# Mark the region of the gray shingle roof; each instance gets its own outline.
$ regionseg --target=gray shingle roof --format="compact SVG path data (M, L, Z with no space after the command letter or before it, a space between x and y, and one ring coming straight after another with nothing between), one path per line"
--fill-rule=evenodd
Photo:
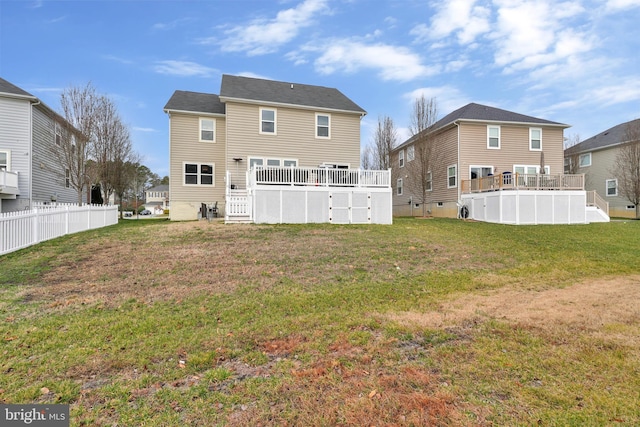
M169 185L162 184L150 188L146 190L147 192L154 191L156 192L169 191Z
M6 93L16 95L26 96L36 98L33 95L16 86L4 79L0 77L0 93Z
M498 122L510 122L552 125L569 127L568 125L543 119L525 115L493 107L474 103L470 103L452 112L437 122L434 127L436 129L458 120L472 120Z
M609 146L624 142L626 138L626 127L630 124L634 124L640 127L640 119L636 119L631 121L619 124L577 144L565 150L565 154L572 154L591 151L608 147Z
M197 112L219 114L225 114L225 105L221 103L218 95L203 93L176 90L163 109L168 110L188 111Z
M241 100L256 101L312 107L334 110L350 111L366 115L366 111L352 101L338 90L334 88L268 80L237 76L223 75L220 94L221 97Z

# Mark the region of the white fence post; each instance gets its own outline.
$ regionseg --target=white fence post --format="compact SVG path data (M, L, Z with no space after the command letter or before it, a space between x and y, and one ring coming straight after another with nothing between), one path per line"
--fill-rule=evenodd
M33 209L26 211L0 214L0 240L0 255L15 251L35 244L67 234L83 231L91 229L91 213L88 206L83 209L75 205L45 205L35 203ZM99 224L99 218L95 226L97 228L109 225L117 224L118 220L117 216L118 212L117 207L109 206L97 206L94 210L104 209L104 224ZM82 216L83 213L89 217L85 220Z

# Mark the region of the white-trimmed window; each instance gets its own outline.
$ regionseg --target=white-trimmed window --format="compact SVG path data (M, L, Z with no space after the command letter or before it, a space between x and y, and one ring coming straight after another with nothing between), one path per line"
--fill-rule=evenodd
M70 188L70 171L69 169L65 169L65 188Z
M260 134L270 134L274 135L277 134L277 110L270 108L261 108L259 109L260 113Z
M579 167L586 167L591 166L592 159L591 158L591 153L584 153L586 154L581 154L579 157Z
M277 158L273 158L253 157L249 156L248 167L250 169L257 166L264 166L281 167L279 166L288 167L297 167L298 161L295 159Z
M618 186L617 179L607 179L606 182L606 195L609 197L613 197L618 195Z
M514 169L513 171L514 173L523 174L534 175L540 173L540 165L514 165ZM544 173L546 174L550 174L550 166L546 165L545 164L545 169Z
M184 185L210 186L214 186L214 163L202 163L192 162L194 163L184 162Z
M457 187L457 165L449 165L447 169L447 179L448 177L447 187L450 188Z
M409 162L415 159L415 147L416 146L412 145L407 148L407 161Z
M432 172L430 171L428 171L425 178L426 178L426 186L425 184L426 191L432 191Z
M316 116L316 138L330 139L331 135L330 130L330 126L331 116L328 114L324 114L316 113L315 118Z
M487 125L487 149L500 149L500 135L501 131L500 126Z
M211 118L200 118L199 123L200 121L199 132L199 142L215 142L216 128L216 120Z
M404 167L404 150L400 150L398 154L399 166L400 168Z
M396 194L399 196L403 195L403 180L402 178L398 178L397 181L396 190Z
M55 130L54 141L56 145L60 146L62 141L62 131L60 125L57 123L55 123Z
M636 208L636 206L634 205L626 205L626 210L635 210Z
M9 170L10 170L10 151L9 151L4 150L0 151L0 169Z
M529 146L531 151L541 151L542 149L542 129L540 128L530 128L529 131L530 142Z

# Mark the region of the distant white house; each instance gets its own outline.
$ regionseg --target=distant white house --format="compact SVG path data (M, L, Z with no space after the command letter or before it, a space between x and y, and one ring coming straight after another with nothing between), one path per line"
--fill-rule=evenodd
M66 121L36 97L4 79L0 78L0 212L21 211L33 207L34 203L77 203L77 191L70 186L70 172L50 154L61 144L63 125Z
M162 214L165 210L169 210L169 185L159 185L148 189L145 192L145 208L150 211L154 214Z

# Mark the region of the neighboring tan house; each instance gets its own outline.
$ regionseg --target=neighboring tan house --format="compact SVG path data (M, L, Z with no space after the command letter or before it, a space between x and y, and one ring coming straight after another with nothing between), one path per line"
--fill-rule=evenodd
M586 177L586 190L594 190L609 203L610 216L632 218L636 217L636 206L625 197L619 186L618 180L614 172L616 156L621 146L629 141L635 127L635 135L640 135L640 118L632 121L617 125L579 143L565 150L564 154L565 162L565 171L572 173L583 173Z
M458 213L458 202L461 198L462 181L506 173L536 174L540 172L541 156L544 152L545 174L563 173L563 131L568 125L474 103L470 103L437 121L428 132L434 146L431 176L432 184L426 200L428 213L433 216L444 217L456 217ZM411 181L416 179L412 163L421 161L418 154L421 148L415 145L419 136L414 136L394 149L392 157L393 176L396 182L393 202L395 215L423 215L422 205L415 202L415 186Z
M61 142L64 119L34 96L0 77L0 212L20 211L33 207L34 203L49 203L54 202L77 203L77 191L70 187L68 171L54 159L51 151Z
M159 185L148 189L145 192L145 209L149 210L154 214L163 214L165 210L169 210L169 185Z
M246 221L257 221L262 211L281 206L277 218L262 218L266 222L297 222L302 219L287 216L290 209L283 207L290 196L305 203L317 196L318 203L322 199L323 213L315 219L313 211L307 221L331 220L335 217L324 211L327 206L326 201L335 202L343 196L326 199L318 194L308 198L310 187L330 186L339 181L336 174L328 170L340 170L351 178L361 174L352 168L358 168L360 160L360 120L367 113L337 89L310 85L227 75L222 75L220 95L180 91L175 91L163 110L169 115L170 129L170 219L175 220L192 220L203 216L201 208L204 203L208 208L217 204L218 212L227 219L232 215L246 215ZM264 199L257 199L266 193L257 192L257 185L264 190L280 191ZM294 193L304 187L307 193ZM361 186L363 181L358 180L353 186ZM353 198L352 194L344 197Z

